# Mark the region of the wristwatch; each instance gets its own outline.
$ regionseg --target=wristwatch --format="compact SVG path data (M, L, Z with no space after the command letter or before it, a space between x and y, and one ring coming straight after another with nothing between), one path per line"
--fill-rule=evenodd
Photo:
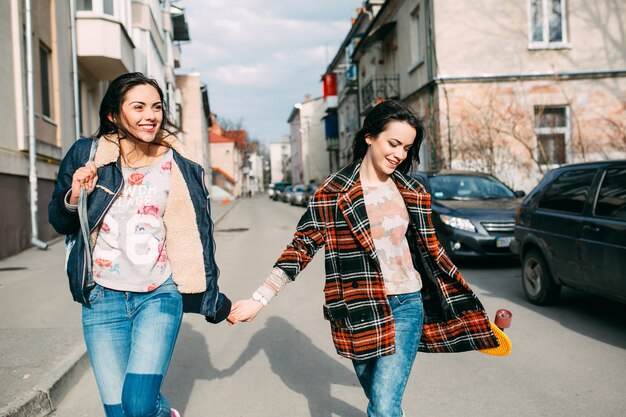
M261 302L264 305L262 306L267 306L268 302L268 300L260 294L261 293L255 291L252 295L253 300Z

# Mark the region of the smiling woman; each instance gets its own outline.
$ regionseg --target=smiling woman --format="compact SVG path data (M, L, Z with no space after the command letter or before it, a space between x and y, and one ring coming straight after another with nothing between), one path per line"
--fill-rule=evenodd
M417 181L407 175L412 163L418 161L419 149L425 135L423 123L404 105L395 101L384 101L371 109L355 137L353 147L354 161L326 179L311 198L291 241L261 285L249 299L236 302L227 320L232 324L251 321L289 283L307 266L320 248L325 246L326 272L324 318L328 320L337 353L352 361L357 377L369 402L367 412L369 416L399 417L403 415L402 398L418 349L425 352L454 352L494 348L498 345L483 307L446 254L435 235L431 214L431 197Z
M159 392L170 361L184 311L200 313L213 323L223 320L230 310L230 302L218 289L211 221L203 169L170 130L161 89L156 81L140 73L128 73L120 76L110 83L100 106L100 126L94 138L79 139L68 152L62 162L49 209L49 219L56 231L67 235L68 250L66 267L74 300L82 303L82 318L85 340L106 415L181 417ZM85 205L77 206L81 193L89 195Z

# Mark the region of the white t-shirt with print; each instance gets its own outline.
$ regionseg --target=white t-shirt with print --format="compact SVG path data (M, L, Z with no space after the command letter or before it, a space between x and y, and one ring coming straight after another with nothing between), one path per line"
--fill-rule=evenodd
M170 186L173 153L170 148L160 160L149 166L140 168L123 168L124 183L123 188L104 217L93 253L93 280L104 287L120 291L147 292L157 288L171 276L171 269L167 254L165 242L166 233L163 218Z
M409 223L408 211L401 195L394 182L379 186L363 186L365 204L371 232L388 296L389 295L410 293L419 291L422 286L421 278L419 272L414 268L410 249L406 238L406 234Z

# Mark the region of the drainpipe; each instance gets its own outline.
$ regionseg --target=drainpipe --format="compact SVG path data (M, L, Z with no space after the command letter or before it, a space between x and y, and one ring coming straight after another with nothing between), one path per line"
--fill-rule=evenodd
M35 246L41 249L47 249L48 245L39 239L38 218L38 210L37 205L38 201L36 155L35 125L34 121L35 117L34 112L34 79L32 53L32 21L31 0L25 0L26 62L27 108L28 129L29 151L29 173L30 195L31 229L31 243Z
M431 170L437 170L441 168L437 163L437 150L435 137L437 133L434 116L435 112L435 102L434 97L436 84L432 83L434 78L434 74L437 69L433 64L433 60L436 56L436 51L434 51L433 38L433 30L434 12L431 2L427 0L424 3L425 8L426 36L426 58L427 78L429 82L428 93L428 104L431 114L429 126L431 140L429 144L430 146L430 160L427 168Z
M72 66L72 79L73 85L74 107L75 137L78 138L80 134L80 110L79 105L80 101L78 80L77 57L76 32L76 15L75 0L69 0L70 10L70 28L71 44Z

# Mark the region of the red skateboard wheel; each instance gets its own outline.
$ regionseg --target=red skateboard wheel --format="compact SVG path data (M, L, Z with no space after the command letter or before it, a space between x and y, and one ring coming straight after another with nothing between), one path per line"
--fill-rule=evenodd
M496 313L495 320L494 324L499 328L503 330L510 327L512 319L512 314L509 310L503 309L499 309Z

